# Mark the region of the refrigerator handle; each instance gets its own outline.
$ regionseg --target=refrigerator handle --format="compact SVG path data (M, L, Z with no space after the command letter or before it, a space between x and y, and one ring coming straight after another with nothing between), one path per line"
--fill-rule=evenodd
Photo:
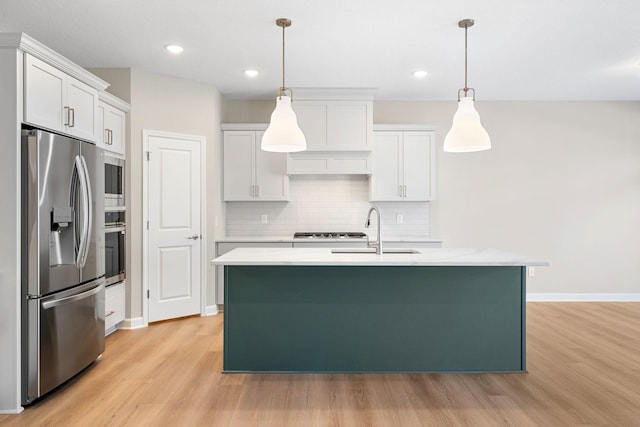
M78 179L80 190L80 197L81 219L82 217L81 226L80 239L78 249L76 256L76 266L79 268L83 268L85 261L85 256L87 244L88 226L88 198L86 176L85 174L81 156L77 155L75 159L75 166L78 177Z
M102 290L103 288L102 284L89 290L70 296L48 301L42 303L42 308L45 310L70 303L87 298L96 294Z
M86 223L84 239L85 240L84 251L82 257L82 267L84 267L89 251L89 245L93 222L93 197L89 172L84 156L80 155L83 171L85 186L86 197L85 213L85 225Z

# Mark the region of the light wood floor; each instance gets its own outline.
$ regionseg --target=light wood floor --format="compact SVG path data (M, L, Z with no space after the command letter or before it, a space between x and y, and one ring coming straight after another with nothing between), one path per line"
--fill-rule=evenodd
M107 338L107 348L102 359L73 381L18 415L0 416L2 426L260 426L456 426L461 425L558 426L585 425L640 426L640 303L529 303L527 307L528 335L528 374L476 374L292 375L286 374L222 375L223 315L205 318L196 317L155 324L146 329L117 332Z

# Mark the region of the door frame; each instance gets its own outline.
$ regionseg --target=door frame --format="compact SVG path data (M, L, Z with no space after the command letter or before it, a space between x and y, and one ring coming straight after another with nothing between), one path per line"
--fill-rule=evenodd
M149 265L148 241L149 237L149 231L146 224L149 218L149 189L148 185L149 161L146 159L149 152L149 138L154 136L167 138L186 139L200 142L201 184L201 218L200 216L202 238L200 240L201 247L200 268L201 272L200 307L200 315L205 317L207 296L206 291L207 278L206 257L207 253L206 206L206 137L197 135L173 133L168 132L143 129L142 134L143 143L142 146L143 180L142 186L143 200L142 206L143 214L142 228L143 232L142 276L143 326L147 327L149 323L149 318L148 314L149 306L149 300L146 296L149 289L149 275L148 271Z

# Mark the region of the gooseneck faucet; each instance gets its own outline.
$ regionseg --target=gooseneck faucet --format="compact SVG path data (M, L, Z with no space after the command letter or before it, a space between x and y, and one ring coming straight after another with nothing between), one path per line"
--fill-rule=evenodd
M370 208L368 213L367 218L365 222L365 227L369 228L371 224L371 214L375 211L377 215L377 240L373 241L368 241L367 244L368 247L376 247L376 254L380 255L383 253L382 246L382 242L380 230L381 230L381 217L379 209L375 206Z

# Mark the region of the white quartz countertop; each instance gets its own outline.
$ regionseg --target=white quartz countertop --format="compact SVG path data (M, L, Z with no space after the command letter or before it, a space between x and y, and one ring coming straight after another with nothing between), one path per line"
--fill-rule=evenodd
M291 236L252 237L248 236L232 237L226 236L228 237L216 238L216 242L240 242L244 243L257 242L263 243L272 242L284 242L282 243L303 242L362 242L366 241L366 239L342 239L338 238L334 239L323 238L321 239L299 238L295 239ZM443 243L442 239L423 237L388 237L383 235L383 246L384 242L411 243Z
M289 265L312 266L423 266L548 266L549 262L516 254L488 248L420 248L416 254L385 254L377 255L373 253L332 253L330 248L238 248L212 260L212 264L217 265Z

